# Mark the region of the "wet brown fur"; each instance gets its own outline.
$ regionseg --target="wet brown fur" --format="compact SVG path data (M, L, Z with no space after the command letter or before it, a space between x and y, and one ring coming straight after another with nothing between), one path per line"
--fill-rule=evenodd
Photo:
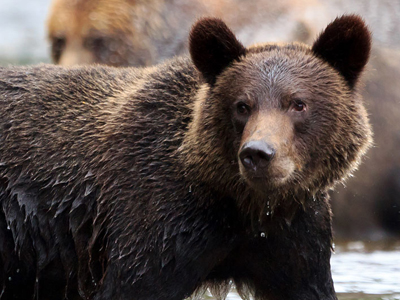
M220 19L202 19L193 27L190 37L191 58L181 57L147 69L96 67L63 68L52 66L1 68L0 85L1 104L0 115L0 195L2 209L0 213L0 271L3 299L130 299L184 299L200 288L209 287L223 300L232 281L244 298L252 295L257 299L336 299L329 264L332 242L331 215L327 191L354 171L371 142L371 131L363 102L358 93L358 77L349 79L346 74L363 72L354 61L347 70L340 62L349 56L360 58L354 51L368 52L369 33L360 17L350 15L335 20L329 28L348 24L348 34L335 30L322 33L319 41L335 39L333 47L339 62L332 61L330 52L320 51L301 44L266 44L245 48ZM266 170L256 178L244 169L238 156L243 143L255 138L274 144L278 152ZM235 111L238 100L252 107L247 120L240 119ZM302 99L309 109L299 112L291 109L296 99ZM349 41L361 47L345 47Z

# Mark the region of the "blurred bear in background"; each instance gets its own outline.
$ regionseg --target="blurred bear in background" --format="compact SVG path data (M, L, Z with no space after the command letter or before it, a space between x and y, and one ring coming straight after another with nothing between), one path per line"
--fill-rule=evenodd
M354 1L350 3L340 0L322 2L318 0L297 1L293 0L278 1L258 0L253 1L229 0L146 0L54 0L51 10L48 25L49 36L52 46L53 62L63 65L98 63L116 66L145 66L158 63L169 57L187 52L186 38L191 24L197 17L207 14L222 17L237 34L238 38L246 45L266 40L277 41L299 40L308 43L329 19L345 10L361 12L370 22L375 44L372 50L371 65L367 72L363 96L371 114L371 120L375 133L375 143L364 163L345 187L340 185L336 192L332 193L332 204L334 215L334 229L337 238L378 240L384 238L400 236L400 129L400 86L392 81L400 77L400 53L399 48L400 40L392 37L398 26L395 13L399 1ZM386 18L385 27L380 18L375 17L380 13Z
M321 16L320 9L315 10L319 5L317 0L308 0L301 2L294 0L287 0L276 2L265 0L250 1L246 2L238 0L82 0L53 0L48 21L48 31L52 49L52 59L54 63L66 65L100 63L115 66L149 66L160 62L167 58L187 52L186 38L189 32L190 26L198 17L206 15L221 17L225 20L227 24L237 32L240 40L245 44L250 44L269 40L274 42L279 41L294 41L311 42L313 38L329 20Z
M48 21L48 29L53 62L62 65L88 64L97 63L115 66L148 66L159 62L167 58L182 52L188 32L186 32L194 18L195 9L190 4L186 10L184 6L167 5L162 1L148 0L144 1L122 0L55 0L52 4ZM178 29L185 29L180 33Z

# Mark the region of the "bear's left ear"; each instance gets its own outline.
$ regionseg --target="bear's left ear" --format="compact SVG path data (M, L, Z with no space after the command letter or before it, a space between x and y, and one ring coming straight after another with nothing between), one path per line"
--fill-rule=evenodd
M191 29L189 41L189 49L192 61L196 67L202 74L204 79L210 84L214 84L217 76L230 64L246 53L246 48L240 43L232 32L222 20L215 18L202 18Z
M331 23L327 27L321 34L312 46L312 50L315 55L326 61L337 70L345 79L351 89L353 89L369 58L371 47L371 34L361 17L354 15L346 15L337 18Z

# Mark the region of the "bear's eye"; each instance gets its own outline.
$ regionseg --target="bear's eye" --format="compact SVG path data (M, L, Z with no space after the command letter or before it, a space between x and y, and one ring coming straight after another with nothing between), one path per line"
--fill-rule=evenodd
M306 105L303 101L299 100L294 100L291 105L291 110L298 112L302 112L307 110L307 106Z
M246 104L242 102L239 102L236 106L237 113L240 115L245 116L249 115L250 113L250 107Z
M53 62L58 63L64 50L66 43L66 38L64 37L52 37L51 46L51 53L53 61Z
M99 51L103 48L108 46L107 45L104 37L89 37L84 40L84 47L90 51Z

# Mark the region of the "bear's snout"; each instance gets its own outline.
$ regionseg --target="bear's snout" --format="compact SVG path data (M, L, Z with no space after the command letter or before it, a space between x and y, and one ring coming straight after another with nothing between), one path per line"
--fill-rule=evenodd
M250 141L245 143L242 147L240 151L239 156L241 162L245 168L256 172L261 169L265 169L273 158L276 152L274 148L270 145L264 141L256 140L258 141Z

